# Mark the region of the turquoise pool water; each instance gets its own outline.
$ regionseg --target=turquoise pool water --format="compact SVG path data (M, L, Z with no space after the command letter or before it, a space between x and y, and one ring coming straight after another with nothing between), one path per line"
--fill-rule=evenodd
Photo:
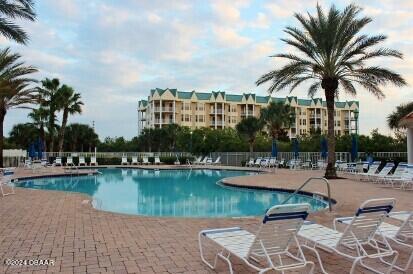
M93 197L95 207L107 211L130 214L154 216L203 217L234 217L263 215L266 209L285 200L289 193L275 192L223 187L215 183L221 179L228 177L247 175L252 174L244 171L191 170L161 170L157 171L137 169L101 169L102 175L90 176L45 178L19 182L17 186L29 188L65 191L85 193ZM327 206L325 202L311 197L299 195L290 200L290 203L307 202L312 206L312 210L318 210Z

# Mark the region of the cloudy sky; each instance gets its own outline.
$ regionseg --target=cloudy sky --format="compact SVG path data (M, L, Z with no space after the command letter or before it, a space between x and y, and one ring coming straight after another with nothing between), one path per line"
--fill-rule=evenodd
M137 134L137 100L147 97L150 88L175 88L185 91L200 91L223 90L229 93L253 92L264 95L268 86L256 87L254 83L260 75L280 64L268 55L289 51L280 40L284 36L282 29L288 25L297 25L291 14L295 12L314 11L317 1L279 0L264 1L244 0L212 1L116 0L38 0L36 6L38 17L36 23L23 23L32 38L28 46L20 46L1 39L1 46L11 45L12 49L21 53L27 63L39 67L38 80L47 77L57 77L80 92L86 105L82 116L70 117L70 122L95 123L97 131L101 138L108 136L123 136L130 138ZM413 26L413 1L378 0L374 1L356 1L364 9L363 13L375 19L365 30L368 34L386 34L389 38L385 45L402 51L405 55L404 60L381 60L380 64L402 73L409 83L409 87L401 88L385 87L386 99L379 101L360 88L357 98L361 103L360 122L361 132L366 133L377 127L383 132L390 133L385 125L385 118L398 104L413 100L413 36L411 30ZM6 116L5 133L9 132L13 124L27 121L27 112L23 110L13 110ZM305 87L295 90L294 95L303 98L307 97ZM325 8L332 2L318 0ZM338 6L342 7L349 2L340 0ZM340 100L355 99L341 95ZM281 92L276 96L286 96L289 92Z

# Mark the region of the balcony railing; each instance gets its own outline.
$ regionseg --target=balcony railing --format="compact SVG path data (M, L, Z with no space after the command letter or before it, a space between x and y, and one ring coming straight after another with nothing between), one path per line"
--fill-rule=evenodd
M155 119L154 122L154 124L173 124L173 120L171 119L162 119L162 123L160 119Z
M210 115L211 114L223 114L224 113L223 109L211 109Z
M162 107L162 112L174 112L174 111L173 107ZM159 107L155 107L154 110L154 112L160 112L161 110L161 108Z
M246 110L242 111L241 112L241 116L247 116L248 115L249 116L253 116L254 114L254 112L250 110L248 111L244 111Z
M210 124L212 126L223 126L224 125L223 121L211 121Z

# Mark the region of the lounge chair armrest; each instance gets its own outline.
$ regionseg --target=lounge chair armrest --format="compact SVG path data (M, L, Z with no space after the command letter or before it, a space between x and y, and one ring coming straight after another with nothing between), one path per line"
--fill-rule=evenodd
M353 217L337 217L339 218L335 218L333 222L333 226L334 230L337 230L337 224L340 223L345 225L349 225L345 222L353 219Z

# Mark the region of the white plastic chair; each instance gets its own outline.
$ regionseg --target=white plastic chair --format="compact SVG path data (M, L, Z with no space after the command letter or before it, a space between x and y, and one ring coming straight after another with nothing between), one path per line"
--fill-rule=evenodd
M400 266L396 264L393 267L402 272L406 272L409 268L412 263L413 259L413 243L411 242L413 239L413 212L404 211L402 212L394 212L389 214L389 217L400 222L400 226L384 222L379 226L379 232L376 232L377 240L379 242L383 236L387 239L393 242L399 246L409 249L410 254L407 261L404 266ZM335 224L341 223L347 225L348 225L352 218L345 217L343 218L335 218ZM382 262L388 265L391 264L386 261L382 259Z
M201 258L204 263L212 269L215 269L219 257L227 263L230 273L233 274L232 265L230 258L232 255L236 257L253 269L262 273L272 270L284 272L286 270L291 270L311 266L310 271L305 273L313 273L314 267L314 263L306 260L296 236L304 221L308 215L309 204L291 204L287 205L277 205L270 208L265 215L261 225L256 234L251 233L238 227L223 228L202 230L199 234L199 245ZM206 239L211 241L220 247L220 251L215 255L215 259L212 264L204 258L204 243ZM292 246L296 246L298 250L294 255L289 251ZM288 264L284 264L282 259L287 257L290 259Z
M68 158L67 156L66 165L67 166L74 166L73 159L73 158L69 156Z
M353 261L352 267L349 273L354 273L357 263L369 270L377 273L381 273L364 263L363 259L374 259L395 256L386 273L390 273L398 257L398 252L392 249L385 237L381 245L374 239L377 233L381 235L379 228L382 223L394 206L396 200L393 198L384 198L382 199L373 199L365 201L356 212L349 222L343 232L314 223L309 222L304 224L298 233L299 237L304 240L303 246L313 251L316 255L321 269L323 273L327 273L323 265L319 254L316 248L320 248L344 257ZM366 252L366 247L370 252Z
M126 156L122 156L121 165L129 165L129 161L128 163L127 158Z
M356 174L359 178L361 181L365 179L368 180L369 176L376 174L381 163L379 162L373 162L370 166L367 172L365 173L360 173Z
M62 161L61 157L56 157L55 162L55 164L53 165L58 166L62 166Z
M154 160L154 164L156 165L160 165L162 162L160 160L159 156L155 156Z
M150 163L148 160L148 156L147 158L146 156L142 158L142 164L145 165L149 165Z
M248 162L246 164L247 167L252 167L254 164L254 158L250 158Z
M212 162L212 165L220 165L221 163L221 156L218 156L214 162Z
M0 180L0 189L3 197L6 196L10 195L15 194L14 187L14 185L10 184L13 176L14 175L14 171L11 169L3 169L2 172ZM11 190L7 191L6 191L4 187L7 187Z
M86 166L85 157L81 156L79 158L79 166Z
M95 156L93 156L91 157L90 166L94 165L92 166L97 166L98 165L97 160Z
M139 164L138 159L138 157L136 156L132 156L132 159L131 164L134 165L138 165Z

